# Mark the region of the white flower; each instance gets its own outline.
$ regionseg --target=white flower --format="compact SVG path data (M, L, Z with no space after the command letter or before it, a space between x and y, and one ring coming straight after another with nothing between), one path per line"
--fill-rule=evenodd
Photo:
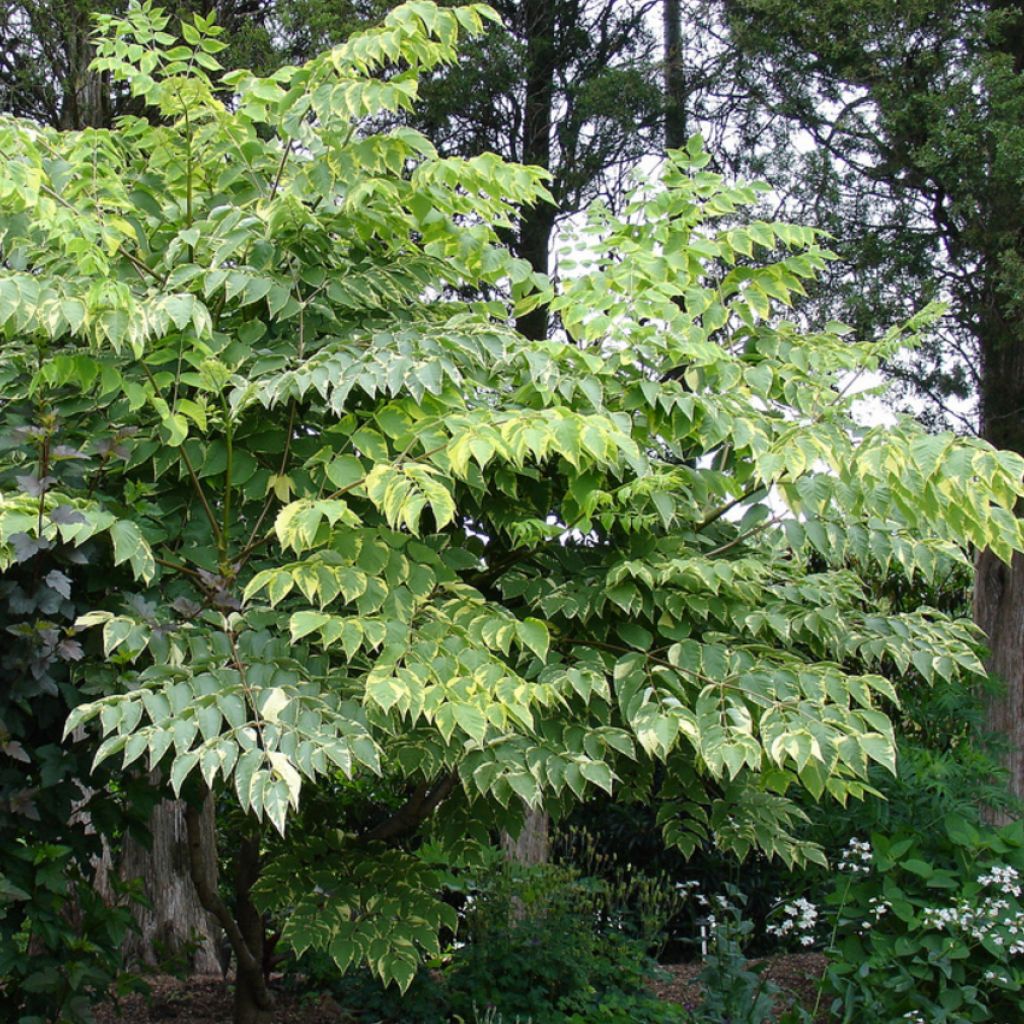
M872 849L869 842L860 840L854 837L850 839L846 847L841 854L838 870L853 874L869 873L873 855Z

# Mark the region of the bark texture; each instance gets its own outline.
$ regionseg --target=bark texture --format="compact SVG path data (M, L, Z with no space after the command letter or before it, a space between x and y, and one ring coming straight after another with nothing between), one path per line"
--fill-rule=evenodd
M119 873L123 879L141 878L149 907L139 907L135 913L140 932L129 936L124 948L126 959L131 962L155 965L161 959L190 953L189 960L192 971L199 974L221 974L221 963L218 953L218 926L202 905L190 873L188 841L183 801L164 800L155 807L148 826L152 837L152 845L149 849L129 837L125 842ZM198 815L199 825L212 837L214 833L213 800L208 798ZM215 858L211 867L214 879L217 871Z
M202 817L207 807L213 804L208 794L201 810L186 804L185 814L189 868L202 905L222 927L234 953L236 965L236 978L233 1017L234 1024L263 1024L273 1006L272 997L267 987L263 961L265 936L262 918L250 900L251 889L260 875L259 833L244 834L240 839L236 862L235 887L235 913L224 903L217 886L217 861L216 832L206 828Z
M547 863L549 856L549 817L543 809L526 809L523 826L518 836L514 838L507 833L502 833L501 845L507 859L526 865L537 865Z
M686 105L686 76L683 55L682 22L680 0L663 0L664 62L664 86L665 96L664 119L664 140L666 148L673 149L682 148L687 140Z
M1018 798L1024 797L1024 556L1016 555L1010 567L987 551L980 554L976 563L976 579L974 593L974 620L989 636L990 655L987 668L1005 684L1005 691L992 697L987 704L987 726L993 732L1005 738L1007 745L1005 764L1008 770L1011 791ZM1006 823L1007 817L991 812L989 816L996 824Z
M526 40L527 61L524 104L524 117L521 162L550 169L552 162L552 135L554 102L556 87L555 49L554 40L556 28L555 5L548 0L525 0L522 6ZM549 204L539 203L524 212L515 249L518 256L527 260L535 272L547 274L549 267L549 253L556 212ZM538 340L546 338L548 330L548 315L545 306L518 317L517 328L527 338Z
M986 551L977 557L974 596L974 621L988 636L989 656L986 667L1004 684L1005 690L989 697L986 707L987 729L1003 738L1007 747L1004 763L1009 773L1009 787L1013 797L1024 801L1024 557L1018 554L1008 566ZM981 433L992 445L1024 454L1024 342L1015 318L1005 308L1006 298L995 284L990 285L980 312L982 369L981 380ZM997 279L998 257L994 255L988 262L989 280ZM1005 210L1003 216L1020 218L1020 211ZM991 813L994 823L1005 823L1006 817Z

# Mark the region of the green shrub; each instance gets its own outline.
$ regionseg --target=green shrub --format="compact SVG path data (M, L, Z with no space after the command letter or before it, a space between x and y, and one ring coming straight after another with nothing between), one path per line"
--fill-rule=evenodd
M760 975L762 965L750 966L743 951L743 945L752 935L755 926L742 915L747 900L737 888L728 885L725 897L714 897L715 911L708 918L710 941L699 979L704 989L704 997L695 1014L695 1024L762 1024L774 1018L774 997L778 994L778 988Z
M1024 908L1021 898L1024 869L1024 826L1017 824L998 830L981 829L959 817L947 817L941 837L932 834L871 835L870 850L846 856L827 901L834 917L834 936L825 983L837 1020L848 1022L867 1020L881 1024L961 1024L1024 1019L1024 969L1017 965L1024 950Z
M466 917L466 942L455 951L448 972L451 1011L467 1020L479 1008L500 1013L504 1018L530 1017L535 1024L625 1024L629 1022L662 1022L682 1019L651 996L645 987L656 967L646 953L644 941L623 931L607 883L566 866L552 864L531 868L504 863L491 872L468 902Z

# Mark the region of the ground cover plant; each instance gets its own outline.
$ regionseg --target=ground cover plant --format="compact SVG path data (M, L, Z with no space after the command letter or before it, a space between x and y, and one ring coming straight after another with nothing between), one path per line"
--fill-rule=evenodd
M237 966L236 1020L254 1021L272 1002L264 971L267 920L275 923L280 951L324 953L340 972L361 965L403 988L459 922L438 891L446 868L486 849L494 829L517 829L524 803L559 811L590 794L623 791L653 802L665 840L688 853L704 842L741 857L755 850L792 864L824 857L793 830L803 815L793 793L842 802L869 792L869 765L895 768L894 730L879 701L899 701L885 668L973 682L983 677L972 627L934 609L877 606L866 577L878 570L929 580L979 547L1006 559L1024 543L1013 509L1023 493L1021 459L976 440L924 434L913 423L865 430L850 415L857 378L910 342L930 313L877 339L852 341L838 324L809 331L786 311L830 258L813 231L748 216L761 188L722 181L697 138L638 186L620 214L596 204L571 240L559 284L538 277L500 241L522 203L546 202L542 172L493 157L441 158L427 139L391 118L414 103L420 76L457 57L460 36L482 30L492 11L412 2L312 62L267 77L218 70L218 28L199 16L170 33L165 15L146 3L100 22L97 65L138 107L111 131L58 132L12 118L0 121L0 374L4 428L55 443L5 446L0 457L0 563L6 572L55 544L88 553L73 578L89 601L73 621L38 609L57 643L72 643L66 734L92 738L95 764L158 773L165 790L187 800L192 874L203 901L227 933ZM199 808L238 803L232 904L216 885L217 854ZM515 317L543 302L561 323L557 340L528 340L514 330Z

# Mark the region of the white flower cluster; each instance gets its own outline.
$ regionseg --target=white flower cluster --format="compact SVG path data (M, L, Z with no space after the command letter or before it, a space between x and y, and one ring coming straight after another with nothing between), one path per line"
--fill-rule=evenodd
M855 837L850 839L846 847L841 854L838 870L852 874L869 873L872 859L872 849L869 842L859 840Z
M999 893L986 896L975 904L966 900L959 900L954 906L924 909L923 925L937 930L960 931L978 942L987 938L993 945L1005 948L1010 955L1024 954L1024 912L1018 907L1012 907L1006 896L1019 897L1021 890L1018 872L1011 867L996 865L986 874L979 876L978 883L987 888L998 887Z
M869 909L872 916L873 920L862 920L859 926L859 932L863 935L870 931L874 923L876 923L891 910L891 904L887 901L879 897L873 897L869 899Z
M674 888L677 894L682 898L687 898L691 896L698 895L698 891L700 887L700 883L696 880L675 882Z
M912 1010L905 1013L902 1019L907 1021L910 1024L928 1024L921 1012L917 1010Z
M783 918L776 924L768 924L766 928L767 934L779 938L792 934L799 934L799 943L805 947L813 945L814 941L813 933L818 920L818 911L814 904L801 897L783 906Z
M978 877L977 882L984 887L997 887L1005 894L1010 894L1016 898L1020 897L1022 892L1019 873L1013 867L1001 865L994 865L989 872Z

